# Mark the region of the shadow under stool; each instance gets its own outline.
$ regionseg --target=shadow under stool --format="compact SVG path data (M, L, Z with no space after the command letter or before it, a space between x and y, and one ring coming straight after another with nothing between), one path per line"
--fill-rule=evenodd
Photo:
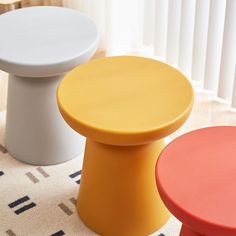
M74 130L87 137L80 187L77 204L78 212L83 222L94 231L104 236L142 236L147 235L155 231L165 224L169 217L169 213L163 204L158 194L155 181L155 166L158 156L164 145L163 138L175 131L184 123L191 111L193 100L193 91L190 83L181 73L166 64L150 59L131 56L118 56L94 60L87 63L71 71L60 84L58 90L58 104L62 115L66 121Z
M31 7L13 11L0 15L0 22L1 35L0 40L0 69L10 73L9 79L8 90L6 130L6 136L5 143L9 153L15 158L26 163L38 165L46 165L60 163L71 159L83 151L84 144L84 140L81 136L68 126L61 116L57 106L56 97L56 90L58 85L64 74L80 64L90 59L96 50L98 41L98 33L95 24L85 15L74 10L60 7L48 7Z
M183 223L180 236L236 236L236 210L235 206L236 192L236 126L219 126L200 129L190 132L179 137L166 146L162 152L157 162L156 171L156 179L160 195L163 201L172 214Z

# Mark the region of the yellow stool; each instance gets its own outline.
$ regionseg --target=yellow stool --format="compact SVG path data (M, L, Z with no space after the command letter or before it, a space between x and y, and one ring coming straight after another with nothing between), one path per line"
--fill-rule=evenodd
M94 60L71 71L60 84L57 95L59 107L63 117L72 128L88 138L87 139L80 188L77 206L80 217L87 226L99 234L107 236L145 236L159 229L168 220L169 215L158 194L155 181L155 166L158 156L164 145L163 138L176 130L185 122L191 111L193 100L193 90L187 79L179 72L166 64L147 58L128 56L120 56Z

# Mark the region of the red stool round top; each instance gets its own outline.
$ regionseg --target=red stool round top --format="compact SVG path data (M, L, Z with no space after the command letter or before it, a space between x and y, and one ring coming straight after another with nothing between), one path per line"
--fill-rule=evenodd
M236 127L232 126L221 126L217 127L206 128L194 131L181 136L170 143L162 152L157 163L156 172L157 185L161 196L168 209L180 220L186 225L204 235L211 236L235 236L236 234L236 136Z

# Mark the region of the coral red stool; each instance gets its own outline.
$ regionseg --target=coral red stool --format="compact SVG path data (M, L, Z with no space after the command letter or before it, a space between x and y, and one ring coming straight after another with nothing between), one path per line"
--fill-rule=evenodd
M236 210L235 206L236 194L236 127L232 126L221 126L216 127L206 128L190 132L176 139L165 148L160 155L156 168L156 178L159 191L162 199L167 207L183 224L180 236L236 236Z
M64 118L73 129L87 137L80 189L77 204L79 214L84 223L97 233L107 236L142 236L150 234L162 226L169 219L169 214L161 200L158 194L155 181L155 167L157 158L164 145L163 138L176 130L185 122L191 111L193 100L193 91L190 83L180 72L165 64L154 60L140 57L123 56L99 59L91 61L71 71L60 84L58 90L58 102L60 110Z

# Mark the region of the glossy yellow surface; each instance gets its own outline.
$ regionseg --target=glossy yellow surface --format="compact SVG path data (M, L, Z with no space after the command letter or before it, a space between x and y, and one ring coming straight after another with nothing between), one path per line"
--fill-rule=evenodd
M178 71L172 67L158 61L141 57L125 56L98 59L89 62L76 68L66 75L59 87L57 92L59 108L64 118L71 127L83 135L99 142L115 145L134 145L147 143L166 136L174 131L184 123L190 113L193 101L193 90L188 80Z

